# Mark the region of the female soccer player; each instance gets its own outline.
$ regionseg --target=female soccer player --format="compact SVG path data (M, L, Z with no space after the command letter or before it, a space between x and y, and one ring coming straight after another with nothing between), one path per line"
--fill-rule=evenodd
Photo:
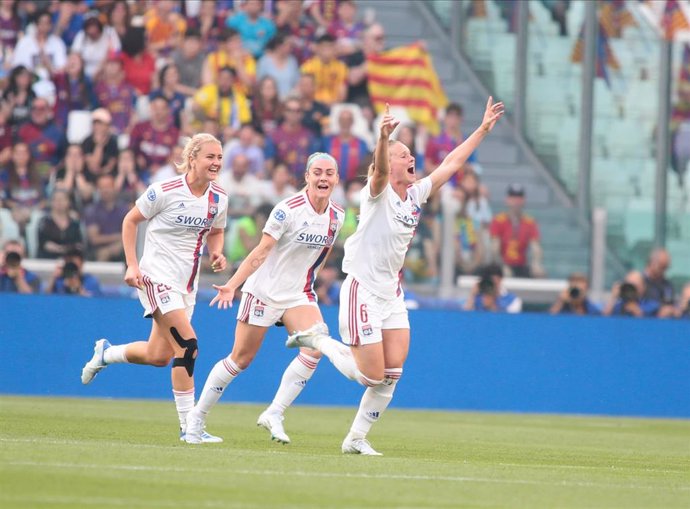
M406 252L419 221L422 204L457 172L503 114L503 103L494 104L491 96L488 100L482 124L471 136L447 155L440 165L427 177L416 180L415 159L406 145L395 141L389 142L389 136L398 123L386 110L381 126L373 164L369 167L369 180L361 192L360 220L356 232L345 242L343 268L347 275L340 293L339 326L342 342L350 346L354 361L342 354L342 345L325 334L321 323L289 337L287 345L313 348L325 354L343 374L367 386L352 426L342 445L342 453L380 455L366 440L367 433L383 413L391 400L409 350L410 328L399 277Z
M153 318L152 329L148 340L113 346L104 338L96 342L92 359L82 369L82 384L88 384L106 366L116 363L129 363L165 367L173 360L171 374L173 391L181 429L181 439L184 438L187 413L194 407L194 365L198 353L197 340L191 321L196 296L201 254L206 243L213 269L218 272L225 268L226 262L222 252L228 199L226 194L216 182L222 164L222 145L213 135L202 133L191 138L184 147L180 169L184 174L152 185L138 199L123 221L122 234L127 266L125 281L128 285L137 288L139 299L144 309L144 316ZM138 264L136 256L136 233L138 224L148 219L143 257ZM204 433L203 440L217 442L222 440Z
M187 443L203 443L202 433L208 413L217 402L228 384L249 366L259 349L269 327L281 320L289 330L305 330L323 322L313 287L316 274L327 256L338 234L344 220L344 210L329 199L338 181L338 170L335 158L325 153L315 153L308 158L305 174L306 187L301 193L280 202L274 207L264 229L260 244L252 250L225 285L213 287L219 291L210 305L218 304L219 309L230 308L236 290L244 283L237 318L234 343L230 355L218 362L209 375L197 404L187 417L186 438ZM320 357L320 353L303 350L286 370L273 405L259 417L258 424L270 431L273 439L283 443L290 443L282 425L282 412L300 392L304 382L310 378Z

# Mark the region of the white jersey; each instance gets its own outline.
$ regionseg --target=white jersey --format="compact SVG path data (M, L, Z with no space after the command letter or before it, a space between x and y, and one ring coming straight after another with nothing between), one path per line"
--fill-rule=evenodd
M151 184L145 193L137 199L136 206L149 221L146 233L144 252L140 262L140 271L154 282L166 284L182 294L195 292L199 274L199 267L202 250L211 227L225 229L228 199L224 190L216 182L211 182L204 194L199 197L194 196L188 186L185 174L157 183Z
M281 201L274 207L263 231L278 241L258 270L248 278L241 291L250 293L271 306L281 308L291 307L305 300L315 303L317 299L313 287L317 272L330 250L342 226L345 214L343 208L330 201L324 214L317 214L304 191L290 198Z
M377 197L371 197L369 181L361 191L361 199L359 223L355 232L345 241L344 250L343 271L353 277L368 290L379 297L390 300L400 294L400 275L404 262L405 255L413 237L420 218L421 206L427 201L433 184L428 176L408 186L406 199L402 201L389 183Z

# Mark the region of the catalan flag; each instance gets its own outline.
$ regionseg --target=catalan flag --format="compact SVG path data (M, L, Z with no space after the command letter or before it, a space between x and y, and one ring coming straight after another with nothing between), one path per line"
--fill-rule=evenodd
M448 104L448 100L444 92L427 51L418 44L405 45L371 56L367 57L368 81L369 96L377 114L383 111L387 102L391 105L404 107L412 120L425 126L434 135L440 132L436 112Z
M690 25L677 0L666 0L663 15L662 13L661 23L665 38L672 41L677 31L690 29Z
M608 40L608 37L600 20L598 26L598 34L595 61L595 68L596 76L604 79L610 87L610 82L609 69L620 70L620 65L612 50ZM584 22L571 55L571 61L575 63L579 63L583 61L584 41Z
M612 37L617 38L621 37L623 29L629 26L637 26L634 16L627 7L625 0L601 0L601 5L599 18L604 30L608 37Z

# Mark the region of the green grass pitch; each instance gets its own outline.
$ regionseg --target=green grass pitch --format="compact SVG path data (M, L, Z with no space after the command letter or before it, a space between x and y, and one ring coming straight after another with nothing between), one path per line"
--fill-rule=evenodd
M690 508L690 421L668 420L389 410L369 436L374 447L386 454L382 457L343 456L339 445L349 426L355 409L295 407L288 410L285 425L293 443L285 446L270 442L267 432L254 425L262 406L220 404L210 416L208 430L225 438L223 444L191 446L178 441L173 402L9 397L0 397L0 508L267 508L424 508L428 507L573 508L615 507Z

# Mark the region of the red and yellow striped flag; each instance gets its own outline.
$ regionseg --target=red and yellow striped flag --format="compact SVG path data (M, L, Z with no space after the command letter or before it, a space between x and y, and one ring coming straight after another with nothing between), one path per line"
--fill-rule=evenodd
M383 112L386 103L406 108L408 114L413 121L425 125L432 134L438 134L437 110L448 105L448 100L444 92L427 51L418 44L410 44L367 57L368 87L370 98L376 112Z
M682 10L677 0L667 0L665 4L664 10L661 21L663 31L666 38L667 39L672 41L677 31L690 29L690 25Z

